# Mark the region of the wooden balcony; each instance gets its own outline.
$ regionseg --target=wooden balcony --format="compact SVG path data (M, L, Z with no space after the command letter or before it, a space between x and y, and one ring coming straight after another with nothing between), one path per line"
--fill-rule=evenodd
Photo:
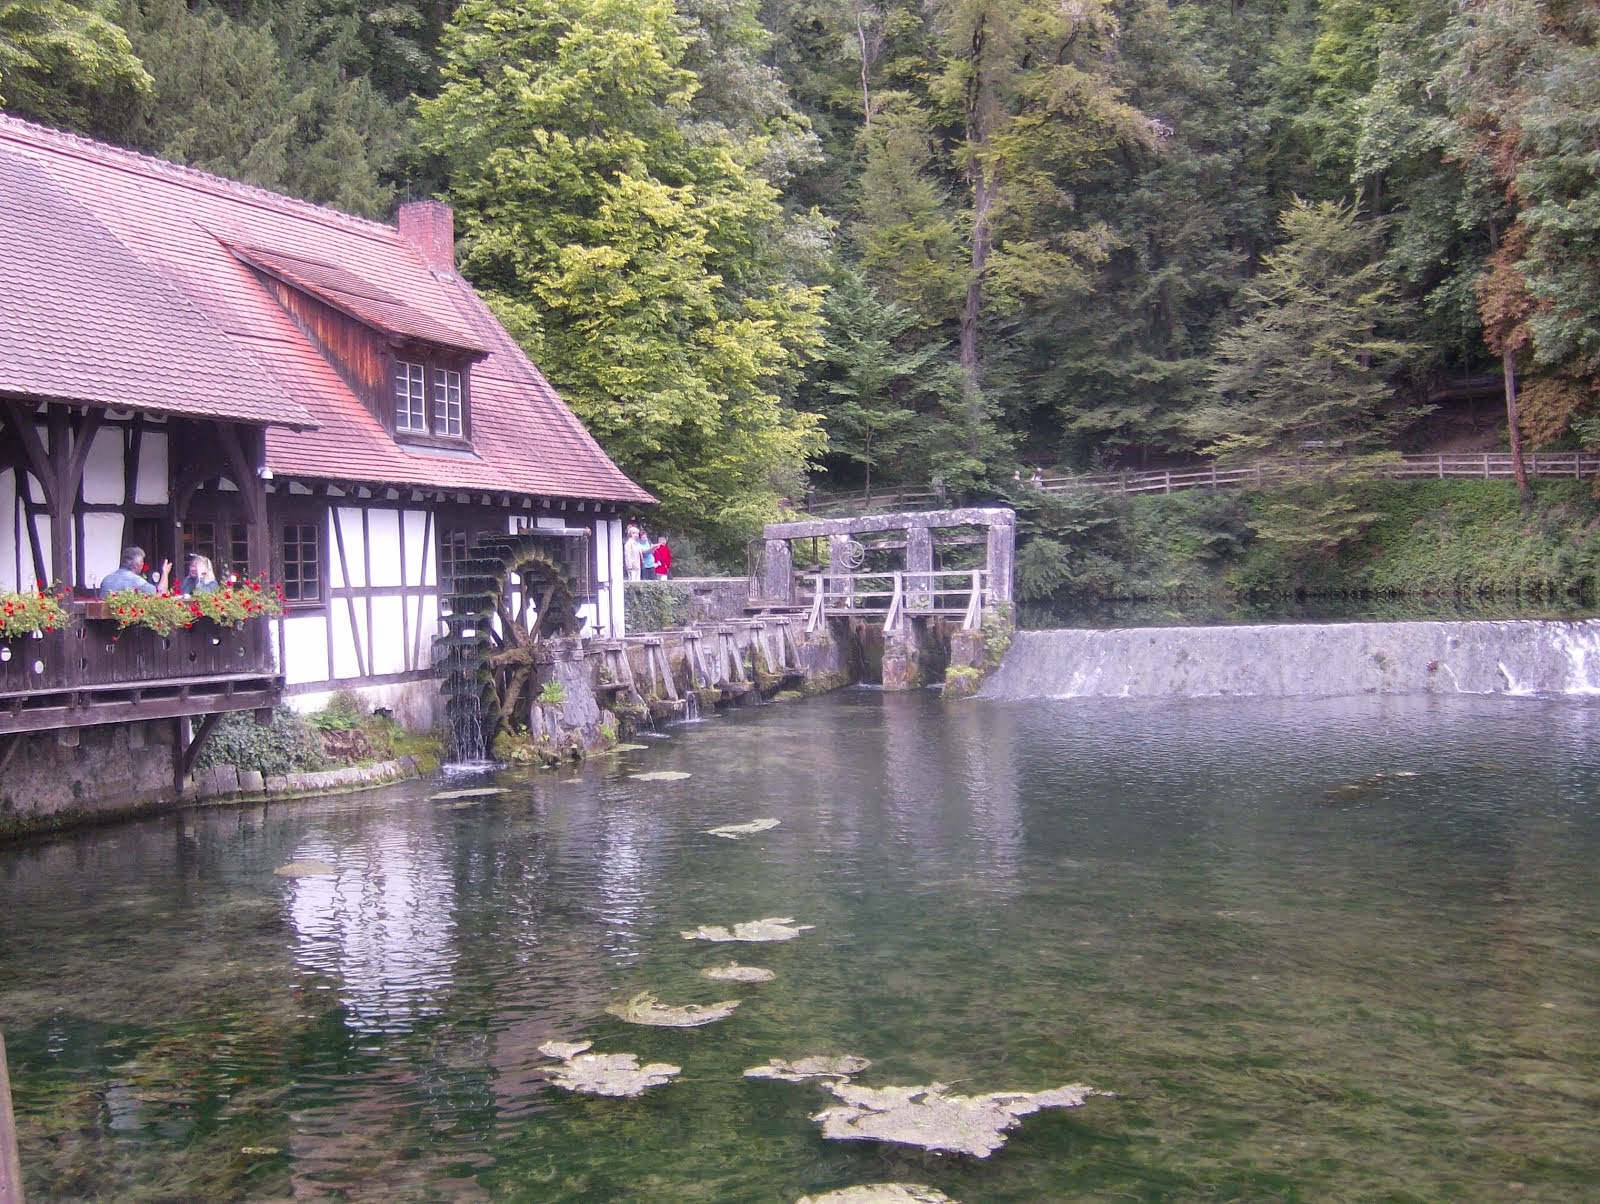
M269 623L251 620L241 628L221 628L204 619L165 638L139 626L119 631L113 621L93 616L104 612L99 602L74 602L72 623L62 631L0 641L0 734L74 728L108 723L206 715L220 712L271 708L281 699L283 681L274 663Z

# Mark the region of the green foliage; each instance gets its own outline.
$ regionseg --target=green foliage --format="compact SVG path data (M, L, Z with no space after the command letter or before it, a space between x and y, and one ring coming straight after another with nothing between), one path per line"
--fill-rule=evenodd
M543 684L536 697L536 702L542 705L559 706L566 702L567 696L564 685L558 681L552 680Z
M1394 290L1372 258L1374 230L1358 221L1354 208L1329 202L1313 204L1296 200L1279 218L1286 243L1265 259L1265 273L1245 291L1255 310L1241 326L1218 339L1212 382L1221 404L1196 417L1197 429L1215 439L1211 450L1223 458L1237 459L1265 454L1330 458L1362 447L1381 446L1400 418L1384 409L1391 396L1386 377L1411 348L1380 333L1394 313Z
M0 0L0 105L8 111L43 122L101 134L117 131L137 101L151 91L151 77L136 55L125 30L115 22L116 7L106 0Z
M306 717L308 723L318 731L347 731L359 729L368 719L368 709L365 699L354 690L338 690L333 693L323 707Z
M403 142L405 110L379 94L366 77L349 78L337 52L343 45L320 25L275 30L268 21L250 21L223 7L191 6L180 0L140 0L129 29L135 47L153 73L153 101L133 136L141 147L191 165L330 204L357 214L381 215L392 203L393 189L380 178L392 166ZM301 40L320 44L320 50L295 45Z
M224 716L218 723L196 759L195 769L203 769L219 765L228 765L260 771L265 777L324 768L325 757L314 730L303 718L286 706L275 708L270 726L257 725L252 712L238 712Z
M1035 589L1023 594L1024 566L1032 555L1049 564L1057 551L1031 552L1036 544L1057 544L1072 571L1049 596L1062 601L1216 599L1262 596L1399 596L1484 594L1556 597L1587 587L1600 569L1600 504L1584 482L1536 480L1529 510L1525 514L1513 483L1505 481L1403 481L1372 479L1337 482L1312 479L1257 494L1192 492L1128 499L1122 522L1108 526L1080 552L1065 551L1082 532L1052 532L1043 525L1019 553L1018 592L1028 602L1047 596Z
M469 0L459 8L444 38L443 88L419 108L424 145L445 164L464 237L464 269L618 462L658 497L664 524L697 532L728 550L741 549L823 443L815 418L789 406L801 366L819 345L821 291L792 276L785 255L786 222L775 187L761 174L765 144L694 116L698 77L684 65L690 43L670 4L657 0L542 0L508 9L490 0Z
M627 630L637 632L661 631L684 625L689 620L692 595L688 587L669 580L631 581L625 584L624 601L626 626Z

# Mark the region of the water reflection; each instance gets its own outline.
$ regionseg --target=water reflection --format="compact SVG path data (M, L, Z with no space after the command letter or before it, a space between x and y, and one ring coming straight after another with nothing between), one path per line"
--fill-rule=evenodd
M407 1031L423 1018L437 1016L457 959L454 941L457 892L446 858L448 846L435 829L433 812L416 810L369 825L354 839L339 840L327 831L310 834L294 848L294 861L323 861L338 867L338 874L287 879L286 914L296 937L295 960L307 973L324 976L345 1009L345 1024L355 1032L395 1033Z

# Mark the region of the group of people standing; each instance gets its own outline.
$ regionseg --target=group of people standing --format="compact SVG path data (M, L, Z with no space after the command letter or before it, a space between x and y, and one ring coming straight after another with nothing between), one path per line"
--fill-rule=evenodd
M627 526L623 549L624 567L627 580L632 581L665 578L669 575L672 559L671 551L665 537L656 542L652 541L643 528L635 524Z

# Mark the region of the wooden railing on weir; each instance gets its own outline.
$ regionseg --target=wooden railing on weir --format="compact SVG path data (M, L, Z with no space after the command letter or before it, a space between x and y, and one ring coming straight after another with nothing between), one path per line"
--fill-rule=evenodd
M821 574L799 577L802 582L810 581L813 594L806 626L807 633L819 630L827 617L883 617L885 631L900 631L908 618L933 616L960 617L963 630L977 630L981 625L983 612L988 599L988 575L986 570L958 570L954 571Z

